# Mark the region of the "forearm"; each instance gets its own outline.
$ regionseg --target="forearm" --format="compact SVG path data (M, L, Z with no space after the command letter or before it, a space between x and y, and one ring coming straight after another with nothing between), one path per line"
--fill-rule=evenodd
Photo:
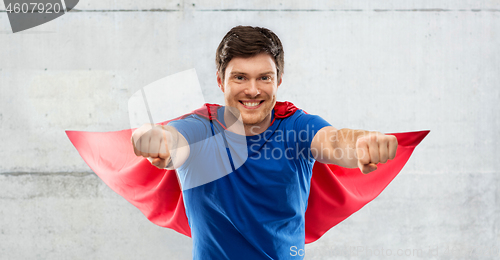
M335 137L331 142L334 153L335 164L343 167L350 168L358 168L358 159L356 155L356 143L359 138L366 135L371 132L364 130L359 130L344 128L339 130L335 133Z
M348 129L346 128L337 130L335 127L325 127L316 134L311 145L311 151L315 159L321 163L338 165L343 167L352 168L357 167L356 146L357 139L369 132L369 131Z

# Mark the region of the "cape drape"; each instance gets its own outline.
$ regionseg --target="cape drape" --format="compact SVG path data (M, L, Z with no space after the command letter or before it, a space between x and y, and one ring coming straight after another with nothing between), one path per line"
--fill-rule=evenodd
M110 188L135 206L152 222L160 226L170 228L184 235L191 236L191 232L185 212L181 188L175 170L159 169L151 164L147 159L135 156L131 141L131 136L134 128L120 131L102 132L66 131L68 137L86 163ZM305 218L305 239L306 243L314 242L330 229L360 209L380 194L402 169L410 157L414 149L425 137L430 131L425 131L394 133L398 141L398 145L396 157L385 164L377 164L378 170L364 175L358 168L352 169L315 162L313 169L310 192ZM277 102L275 108L275 119L284 118L290 116L299 109L289 102ZM177 120L194 113L212 120L216 120L216 112L219 105L205 103L203 107L173 120ZM161 123L166 124L172 120Z

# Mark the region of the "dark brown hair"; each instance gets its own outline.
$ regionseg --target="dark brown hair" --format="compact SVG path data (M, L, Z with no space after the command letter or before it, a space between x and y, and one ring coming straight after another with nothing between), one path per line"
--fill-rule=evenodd
M221 75L221 79L224 80L225 69L232 58L237 57L248 58L264 52L270 54L274 59L277 70L277 80L279 81L284 69L284 53L282 44L277 35L270 30L262 27L242 26L238 26L231 29L224 37L218 47L216 53L216 63L217 69Z

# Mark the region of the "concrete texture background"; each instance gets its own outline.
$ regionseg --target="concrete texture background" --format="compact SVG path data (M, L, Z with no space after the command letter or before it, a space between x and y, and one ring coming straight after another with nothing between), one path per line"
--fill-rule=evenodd
M316 242L306 246L306 259L498 259L500 255L500 182L498 166L500 114L500 1L371 1L353 3L349 1L125 1L81 0L74 10L55 20L23 32L12 34L6 12L0 11L0 129L2 136L0 158L0 259L191 259L191 240L175 232L153 225L135 208L108 188L85 164L64 134L64 130L110 131L128 128L127 100L134 92L157 79L191 68L196 68L206 102L223 103L222 95L216 87L214 57L215 49L223 36L232 27L240 24L268 27L279 35L285 47L285 72L283 84L278 92L278 100L289 100L310 113L321 115L335 126L392 132L432 129L431 133L416 150L405 168L378 198L329 232Z

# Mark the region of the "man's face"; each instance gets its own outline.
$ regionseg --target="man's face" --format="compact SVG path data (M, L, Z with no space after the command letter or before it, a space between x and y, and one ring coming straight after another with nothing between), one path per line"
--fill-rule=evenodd
M268 127L270 123L271 115L272 110L276 102L276 95L278 87L282 82L277 82L277 72L275 63L272 57L268 53L264 53L248 58L234 57L227 65L223 83L218 72L217 75L217 80L221 89L224 93L225 105L231 107L237 108L241 115L244 125L251 126Z

